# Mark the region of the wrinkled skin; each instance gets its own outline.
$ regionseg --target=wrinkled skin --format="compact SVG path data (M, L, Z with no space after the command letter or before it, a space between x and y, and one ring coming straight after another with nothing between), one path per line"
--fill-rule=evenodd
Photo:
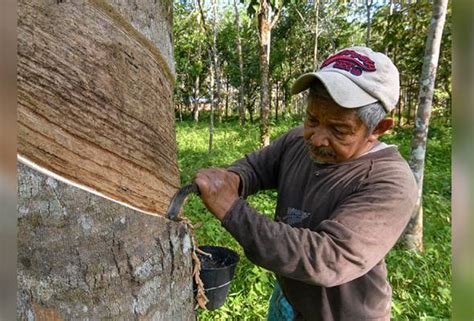
M378 143L378 137L392 127L393 119L383 119L370 135L368 129L359 118L355 109L342 108L329 98L316 98L308 105L304 127L304 138L311 157L316 163L331 164L340 163L348 160L357 158L371 149L374 145Z
M367 128L359 118L355 110L339 107L332 99L319 98L313 100L307 109L306 119L304 125L304 136L310 155L315 162L322 163L338 163L358 157L366 152L378 142L378 137L392 127L393 119L383 119L370 135ZM229 210L239 197L238 192L240 177L236 174L221 168L209 168L198 171L194 179L199 189L202 200L209 211L217 218L222 221Z
M235 201L239 198L238 191L240 181L240 177L236 174L221 168L209 168L200 170L196 175L194 181L197 185L202 199L208 210L217 218L221 221L223 220L225 215L231 207Z

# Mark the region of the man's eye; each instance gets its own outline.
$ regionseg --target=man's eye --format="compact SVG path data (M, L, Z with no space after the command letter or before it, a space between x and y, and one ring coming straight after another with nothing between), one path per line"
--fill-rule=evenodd
M336 127L333 127L333 132L337 135L342 136L346 134L347 133L343 130Z
M307 118L307 122L308 126L314 126L318 124L318 123L317 119L311 118Z

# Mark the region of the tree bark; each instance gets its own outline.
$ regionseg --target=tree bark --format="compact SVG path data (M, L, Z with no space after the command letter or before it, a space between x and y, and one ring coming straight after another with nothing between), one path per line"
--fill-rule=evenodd
M18 205L17 320L194 320L194 307L190 232L184 224L172 222L162 217L141 213L52 178L22 164L18 164Z
M319 18L320 0L314 0L314 18L315 20L314 37L313 60L313 64L315 71L318 67L318 48L319 28Z
M275 106L275 121L278 121L279 105L279 90L280 84L278 81L276 84L276 94L275 99L276 97Z
M391 22L391 21L390 17L392 16L394 7L394 3L393 0L390 0L389 3L389 18L388 18L390 22ZM389 49L387 45L384 49L384 54L388 56L389 54ZM389 31L391 27L391 23L389 23L388 24L388 25Z
M95 0L80 2L29 1L21 0L18 4L18 53L17 57L18 111L18 152L21 157L81 185L86 186L106 196L147 212L164 214L179 182L175 136L175 118L172 100L174 77L173 63L166 63L166 47L170 47L171 17L159 17L160 13L172 14L171 8L161 8L161 2L147 2L137 9L124 3ZM128 21L135 21L137 25L153 26L159 21L160 31L138 30ZM166 33L165 43L161 43L161 37L153 37L154 32Z
M217 41L218 31L217 27L218 23L218 0L212 0L212 4L213 16L214 17L212 27L212 53L214 69L214 75L215 87L212 89L215 91L214 98L216 102L214 106L214 109L217 114L218 122L221 123L222 121L222 114L221 93L222 89L221 82L220 61L218 52L217 47Z
M200 102L199 103L200 96L200 79L199 74L196 78L194 86L194 96L193 113L193 119L195 123L198 123L199 121L199 114Z
M208 151L209 155L212 151L213 147L213 143L214 121L214 113L216 105L216 99L214 95L215 91L214 89L215 83L215 66L216 65L211 62L210 73L210 78L209 91L211 94L210 114L209 131L209 138ZM210 51L208 56L212 57L212 53ZM213 59L215 58L210 58Z
M400 97L398 105L399 109L399 115L398 124L399 128L403 125L402 121L403 115L403 111L404 111L406 106L404 98L405 97L405 93L402 86L400 93Z
M238 104L240 125L243 126L245 123L245 117L244 94L244 70L242 50L241 33L241 26L240 17L237 5L237 0L234 0L235 21L237 29L237 38L236 36L237 51L239 63L239 73L240 79Z
M260 47L260 53L259 57L261 78L260 95L260 131L261 147L268 146L270 142L269 123L269 59L271 39L270 5L267 0L260 0L260 10L258 14L258 20Z
M228 120L229 115L228 111L229 95L229 82L230 81L226 80L226 85L225 102L225 119Z
M412 110L414 109L413 107L417 108L415 107L417 106L413 106L412 101L412 99L408 99L408 104L405 105L408 105L407 110L406 125L410 125L412 122L412 114L413 114ZM411 97L410 91L408 91L407 94Z
M366 9L367 23L366 42L366 46L369 47L370 47L371 35L371 26L372 22L371 9L373 5L373 0L367 0L365 1L366 5Z
M19 0L18 7L17 83L18 87L18 151L22 164L18 164L17 305L17 320L194 320L194 307L190 231L183 225L149 213L164 215L171 198L179 185L175 133L175 113L172 101L175 74L170 35L172 31L172 2L159 0L131 1L65 1Z
M422 200L423 188L424 166L425 158L429 123L432 107L432 102L441 42L442 34L446 16L447 6L447 0L435 0L433 3L433 12L426 42L424 62L420 81L419 104L416 116L414 134L411 146L411 154L409 163L418 184L418 201L404 235L404 242L407 248L419 251L423 251L423 229Z

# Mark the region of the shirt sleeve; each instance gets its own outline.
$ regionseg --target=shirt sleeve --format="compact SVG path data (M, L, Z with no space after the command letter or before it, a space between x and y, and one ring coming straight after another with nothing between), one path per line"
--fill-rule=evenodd
M280 163L280 158L284 151L286 142L288 138L288 132L274 141L268 146L255 152L248 154L243 158L235 162L226 169L237 174L238 174L240 178L239 195L244 198L255 193L260 190L273 189L277 187L278 181L278 175Z
M292 227L284 223L272 221L266 217L259 214L242 199L237 200L228 212L222 224L242 246L248 258L254 263L285 277L320 286L329 287L340 285L362 276L380 262L396 242L402 233L411 216L416 200L417 189L413 176L406 165L406 168L394 167L378 174L347 198L341 201L330 219L323 221L313 229Z

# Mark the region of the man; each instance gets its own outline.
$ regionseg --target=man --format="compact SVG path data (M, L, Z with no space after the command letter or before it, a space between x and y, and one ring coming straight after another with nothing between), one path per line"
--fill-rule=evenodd
M388 57L364 47L354 47L340 51L323 62L318 71L306 74L297 79L292 89L293 94L309 89L307 112L303 127L294 128L274 141L270 146L246 156L226 169L213 168L199 171L195 179L206 207L221 221L223 225L242 246L247 257L256 264L274 272L283 297L291 306L291 319L300 320L390 320L391 294L384 258L400 236L409 220L416 198L416 184L410 169L395 147L379 142L378 138L393 126L393 120L384 116L397 104L399 92L399 73ZM278 189L278 198L275 222L258 213L243 199L260 189Z

